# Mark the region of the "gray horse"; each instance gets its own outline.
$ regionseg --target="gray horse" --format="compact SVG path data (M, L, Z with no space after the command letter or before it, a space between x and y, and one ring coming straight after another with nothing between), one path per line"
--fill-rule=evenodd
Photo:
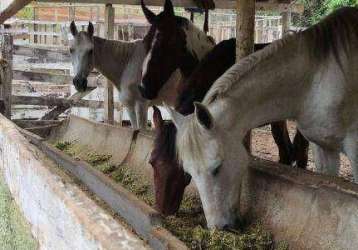
M146 51L143 40L136 40L131 42L121 41L109 40L94 36L94 28L92 22L89 23L87 31L78 31L73 21L70 26L70 31L74 38L70 43L70 51L75 75L73 83L77 91L85 91L87 88L87 78L91 71L95 68L114 84L119 92L119 100L127 109L131 124L134 129L145 128L147 119L147 110L149 105L154 102L149 103L149 101L142 98L137 87L141 81L142 64L146 55ZM155 104L162 100L155 100ZM179 80L175 76L174 81Z
M178 155L183 164L184 170L191 175L199 191L209 228L227 228L235 225L240 206L240 191L247 181L249 156L242 143L243 137L249 130L266 123L287 119L296 120L300 131L313 145L317 171L337 176L340 164L340 153L344 153L350 160L352 166L354 181L358 184L358 8L344 8L335 12L319 23L306 30L277 41L264 49L245 58L234 65L217 80L206 95L202 104L196 103L194 114L185 117L173 110L169 109L177 129L177 145Z

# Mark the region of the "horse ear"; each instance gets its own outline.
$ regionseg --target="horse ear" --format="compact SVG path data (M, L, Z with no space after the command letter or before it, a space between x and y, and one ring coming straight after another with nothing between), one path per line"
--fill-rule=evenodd
M153 119L154 127L156 128L160 128L162 127L164 122L160 111L156 106L154 106L152 107L154 111L153 114Z
M72 35L75 36L78 34L78 31L74 21L72 21L70 25L70 30Z
M209 130L213 128L214 122L213 124L213 119L208 109L202 104L198 102L196 102L194 103L195 109L195 116L198 122L205 128Z
M171 0L165 0L164 11L165 14L170 17L174 17L175 16L174 12L174 8L172 3Z
M165 103L163 104L170 116L177 129L179 130L182 126L184 122L185 117L181 114L170 107L168 106Z
M90 37L92 37L94 33L94 27L92 23L93 22L89 22L87 30L87 34L88 33Z
M141 0L141 7L144 14L148 22L153 25L155 23L156 19L156 15L150 10L145 6L144 1L145 0Z

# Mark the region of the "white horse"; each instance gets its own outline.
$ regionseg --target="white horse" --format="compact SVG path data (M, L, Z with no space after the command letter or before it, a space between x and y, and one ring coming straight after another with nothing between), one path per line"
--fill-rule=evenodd
M339 152L346 154L350 160L353 169L354 181L358 183L358 8L344 8L335 12L319 23L304 31L275 42L266 48L245 58L233 66L221 77L216 81L206 96L202 104L196 103L195 114L185 117L169 108L168 109L177 128L177 150L185 171L191 175L199 191L209 228L223 228L233 226L238 214L241 187L248 170L249 156L242 143L243 136L251 129L267 123L288 119L296 120L300 131L314 146L315 160L317 171L337 176L340 163Z
M87 31L78 32L75 24L73 21L70 26L70 31L74 38L70 44L70 51L75 75L73 83L77 91L85 91L87 88L87 78L90 72L95 68L114 84L119 92L119 101L126 107L130 120L131 124L134 129L146 128L148 105L163 101L160 99L153 100L151 103L140 95L138 87L141 81L141 76L143 61L147 54L143 40L138 40L130 42L122 41L109 40L93 36L94 30L92 23L89 23ZM167 81L179 81L180 77L177 72Z

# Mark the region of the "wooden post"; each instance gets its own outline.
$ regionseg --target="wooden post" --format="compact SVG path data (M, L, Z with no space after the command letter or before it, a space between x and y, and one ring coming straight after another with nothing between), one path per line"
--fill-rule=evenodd
M113 124L114 122L114 106L113 89L113 85L111 81L107 80L104 92L104 118L106 123ZM107 4L105 10L105 37L108 39L113 39L114 31L114 9L112 5L113 4Z
M1 91L2 107L3 114L9 119L11 119L11 106L12 84L12 79L13 57L13 39L12 35L8 34L3 34L1 37L1 54L2 58L1 61L0 78L1 86L0 84Z
M69 9L69 21L75 21L76 17L76 13L75 6L70 6Z
M252 53L254 49L255 20L255 0L237 0L237 19L236 26L237 24L236 41L236 62L243 58ZM251 153L251 132L249 132L245 139L244 144Z
M287 11L282 13L282 36L283 36L290 30L291 18L291 11Z

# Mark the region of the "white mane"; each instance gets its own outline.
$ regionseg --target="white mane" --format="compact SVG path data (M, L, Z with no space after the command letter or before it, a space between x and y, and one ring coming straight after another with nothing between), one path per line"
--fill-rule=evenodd
M184 25L183 29L186 35L187 48L192 54L197 56L200 61L215 45L211 39L202 31L192 23L193 22L188 21L188 25Z
M252 54L246 57L235 64L229 69L214 83L205 96L202 104L209 104L214 101L217 97L222 96L235 86L235 84L239 82L239 79L249 72L254 69L257 64L276 53L282 46L288 42L296 37L294 33L291 35L287 35L284 39L278 40L263 49Z

